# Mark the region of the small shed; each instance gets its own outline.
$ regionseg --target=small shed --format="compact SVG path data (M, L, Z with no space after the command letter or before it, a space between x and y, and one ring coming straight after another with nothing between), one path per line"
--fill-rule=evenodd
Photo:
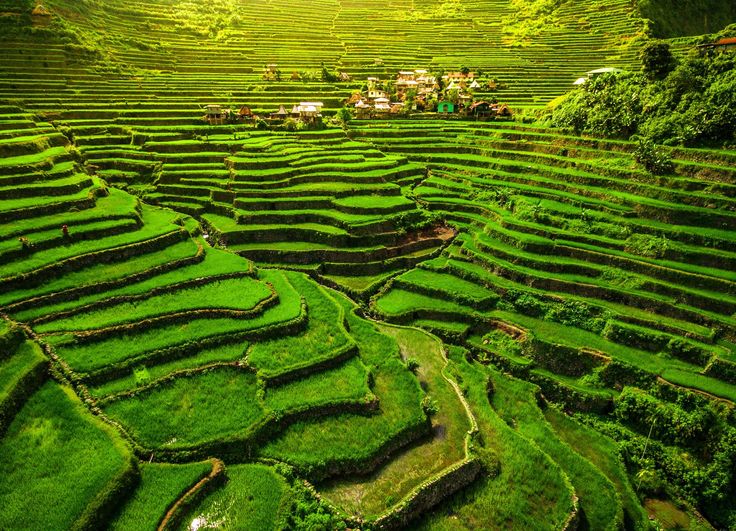
M347 82L351 81L351 76L346 72L340 72L338 77L339 81L343 82Z
M438 104L437 111L439 113L449 114L450 113L454 113L456 109L456 105L452 102L448 101L443 101Z

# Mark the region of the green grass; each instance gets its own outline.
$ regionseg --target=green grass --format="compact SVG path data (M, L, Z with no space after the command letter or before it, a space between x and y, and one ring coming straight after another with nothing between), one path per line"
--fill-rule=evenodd
M379 414L366 417L353 414L341 414L322 419L296 422L284 431L282 435L268 442L260 451L263 456L283 460L308 473L327 464L346 460L359 461L372 457L384 444L388 444L401 430L424 423L425 416L420 404L423 394L417 381L400 360L398 348L394 340L382 334L370 323L359 318L351 313L351 304L342 298L341 303L346 310L351 333L359 345L361 361L372 368L374 375L373 392L380 401Z
M482 478L471 486L455 495L421 518L417 528L446 530L464 528L556 529L562 526L572 508L572 490L560 467L546 454L515 430L508 426L489 404L485 389L488 376L486 369L476 363L470 364L465 359L461 350L453 350L451 354L452 367L462 380L471 407L477 418L481 436L482 451L498 460L500 466L497 475Z
M277 528L290 504L290 491L284 479L274 472L272 468L258 464L247 464L243 465L231 465L226 468L227 483L210 494L189 512L180 529L185 530L194 528L195 522L199 524L199 528L217 527L227 529L247 529L257 531L268 531Z
M648 527L647 516L640 503L631 485L620 455L620 451L614 441L575 421L558 410L553 408L549 408L544 411L545 418L553 428L557 436L583 457L589 461L612 482L622 502L624 513L624 522L627 528L644 529Z
M244 333L298 318L301 310L301 302L298 294L291 286L282 273L274 271L265 271L262 276L263 280L271 282L279 295L279 304L266 310L262 314L251 319L193 319L181 324L157 327L153 329L112 336L102 341L74 344L69 336L49 336L49 342L54 344L59 354L76 370L83 372L102 368L108 365L136 358L156 350L186 343L224 335Z
M304 333L296 336L273 339L255 344L247 351L248 363L268 375L280 373L291 368L304 366L330 357L350 344L350 339L343 325L344 311L323 289L303 275L295 273L287 273L290 282L299 293L306 298L308 307L308 326Z
M95 283L102 279L109 281L124 279L131 275L164 265L176 260L194 256L198 250L194 240L186 240L168 247L122 261L109 263L97 263L77 271L73 271L49 280L39 287L18 290L0 294L0 300L4 304L38 296L48 295L61 291ZM28 312L26 318L35 314Z
M34 369L40 364L44 363L48 360L36 342L26 341L19 346L16 352L10 353L8 358L0 358L0 404L6 400L8 396L20 379Z
M202 286L178 290L166 294L147 297L143 300L134 302L117 304L105 309L96 310L36 326L38 333L50 333L62 331L81 331L106 327L129 322L133 323L171 313L187 312L203 309L224 309L244 312L253 309L272 295L270 289L263 283L247 277L213 282Z
M118 482L123 474L129 472L132 465L132 454L121 438L112 428L91 416L72 391L53 382L48 382L31 398L14 420L5 436L0 442L0 470L4 479L0 487L0 527L11 529L66 529L72 527L95 498Z
M47 315L76 308L114 297L140 295L152 290L201 277L229 274L240 272L247 275L251 270L252 264L242 258L220 250L208 248L203 261L195 264L178 268L139 282L130 282L116 289L110 289L102 292L80 297L72 301L66 301L18 312L14 314L17 320L31 320ZM191 247L186 244L175 244L183 249ZM169 255L169 247L161 253Z
M122 507L119 513L110 523L110 529L118 531L132 531L155 530L166 512L187 489L192 486L212 469L212 462L198 462L183 464L151 463L140 463L141 480L133 494Z
M469 281L464 280L450 274L446 274L418 268L410 271L398 277L398 280L406 283L420 286L446 294L450 299L454 300L476 302L483 302L492 301L497 298L494 292L479 285Z
M464 447L464 438L471 425L464 408L453 387L443 377L445 363L440 342L423 332L415 329L381 326L380 331L398 342L403 359L415 359L419 364L416 375L426 388L426 392L439 404L439 412L432 417L433 433L431 438L405 450L376 472L366 477L335 480L320 487L320 492L347 513L353 515L376 517L386 511L426 478L465 458Z
M451 312L459 314L470 314L474 311L470 308L451 301L445 301L429 296L408 291L401 289L392 289L387 293L380 297L376 302L376 308L381 312L388 316L398 316L416 310Z
M130 371L129 375L121 378L115 379L90 389L92 396L101 397L118 393L133 389L175 372L189 369L193 369L215 363L232 362L244 359L247 343L240 342L202 349L191 356L165 363L145 367L145 379L136 378L136 372L143 367L133 367Z
M140 392L132 397L113 401L104 406L105 412L125 425L133 437L146 446L169 448L186 447L240 435L246 432L248 428L264 418L264 410L257 396L258 385L252 373L232 368L224 368L184 377L179 377L156 388Z
M542 411L538 408L533 386L525 382L504 377L498 373L490 372L495 388L491 403L498 414L509 424L515 426L519 434L532 441L553 460L557 463L568 476L580 500L580 504L590 529L618 529L623 521L621 502L612 482L607 478L589 461L574 451L558 437L545 420Z
M301 379L278 386L267 388L265 395L264 402L269 409L284 411L309 405L328 404L335 404L344 401L356 401L372 395L368 385L368 376L367 369L361 360L357 356L332 369L321 371Z

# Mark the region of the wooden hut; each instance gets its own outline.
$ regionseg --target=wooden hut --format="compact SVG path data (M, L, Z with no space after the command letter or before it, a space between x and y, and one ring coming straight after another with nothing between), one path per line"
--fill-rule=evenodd
M270 114L270 119L275 120L284 120L289 117L289 112L286 110L284 105L280 105L278 110L275 112Z
M221 125L224 123L226 114L220 105L212 104L206 106L205 111L205 115L202 119L211 125Z
M321 102L300 102L299 106L296 106L299 116L298 116L300 120L306 123L315 123L320 121L322 117L321 110L324 104Z
M469 113L478 120L485 120L489 118L493 115L492 107L490 103L486 101L480 101L474 103L470 105L469 109Z

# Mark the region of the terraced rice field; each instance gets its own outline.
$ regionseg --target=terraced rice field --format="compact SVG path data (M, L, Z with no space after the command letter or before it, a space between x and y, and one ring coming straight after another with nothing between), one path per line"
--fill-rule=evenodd
M583 137L520 122L475 122L426 114L399 120L357 120L316 130L272 130L251 124L205 125L203 104L247 105L260 115L300 101L323 101L326 122L368 75L388 78L400 69L481 70L499 82L495 96L526 116L569 89L573 79L598 66L635 68L642 23L628 1L562 2L537 26L532 13L507 0L359 2L355 0L286 1L144 2L49 0L50 26L28 17L30 6L0 2L0 224L0 529L197 529L217 527L251 529L427 528L438 529L650 529L650 517L667 527L726 528L736 524L734 465L736 368L736 151L673 148L674 172L653 177L634 162L632 142ZM291 71L318 72L322 66L349 74L353 81L290 80ZM264 81L263 66L277 62L284 79Z

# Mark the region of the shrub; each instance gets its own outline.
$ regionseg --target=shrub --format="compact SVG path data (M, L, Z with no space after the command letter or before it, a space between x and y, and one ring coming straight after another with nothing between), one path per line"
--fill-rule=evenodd
M414 358L408 358L406 361L406 366L409 371L416 374L417 371L420 365L418 361Z
M642 74L619 73L597 76L549 107L545 116L555 126L604 136L627 138L634 134L646 135L650 139L667 144L726 143L734 142L736 130L736 55L719 53L711 56L690 55L672 70L674 63L669 61L666 49L654 42L643 54L642 59L645 65ZM659 170L654 156L654 174ZM665 158L662 171L668 171Z
M634 158L640 164L650 173L654 175L662 175L674 172L674 166L669 151L660 146L657 146L651 138L642 137L638 139L637 147L634 152Z
M423 398L422 403L422 408L428 416L432 416L436 415L439 411L439 406L437 402L428 395Z
M629 253L640 256L651 258L664 258L670 245L669 240L663 237L659 237L647 234L632 234L625 242L624 250Z
M136 386L142 386L146 385L150 382L151 378L149 373L146 367L142 367L134 369L134 375Z

